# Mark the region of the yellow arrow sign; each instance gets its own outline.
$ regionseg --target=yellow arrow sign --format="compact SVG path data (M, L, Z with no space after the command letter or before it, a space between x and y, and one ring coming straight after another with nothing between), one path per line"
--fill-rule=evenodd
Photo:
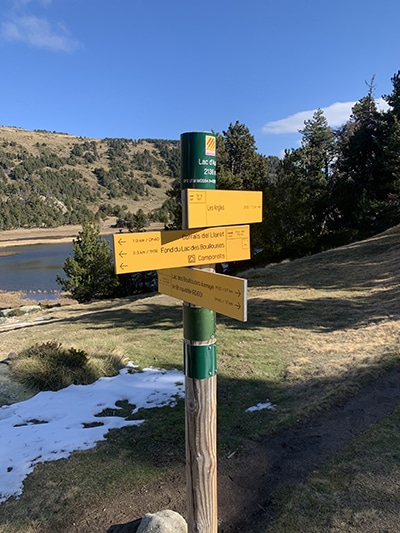
M256 191L214 190L183 189L182 194L183 222L184 227L191 228L211 227L220 225L245 224L262 221L262 192Z
M179 267L244 260L250 258L250 238L248 225L241 226L219 227L200 230L186 230L160 231L126 234L117 234L113 236L114 246L115 270L117 274L128 273Z
M206 271L193 268L176 268L172 269L165 269L158 272L158 292L168 295L195 305L203 307L227 316L243 321L247 321L247 280Z

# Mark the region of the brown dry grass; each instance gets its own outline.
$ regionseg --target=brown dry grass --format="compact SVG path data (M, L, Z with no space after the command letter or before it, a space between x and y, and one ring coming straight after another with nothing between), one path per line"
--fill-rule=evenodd
M344 375L361 366L368 366L380 360L386 354L400 354L400 275L398 267L400 252L399 226L366 241L299 260L243 273L249 280L250 291L249 315L259 315L258 323L266 327L278 328L298 345L300 354L287 365L286 378L294 380Z

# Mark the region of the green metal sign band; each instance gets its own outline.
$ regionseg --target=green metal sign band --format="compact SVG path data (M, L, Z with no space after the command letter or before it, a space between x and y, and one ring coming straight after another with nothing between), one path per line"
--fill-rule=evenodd
M184 354L185 376L194 379L205 379L210 378L216 375L217 371L216 343L205 345L191 345L184 343Z
M216 189L216 135L210 132L189 132L181 134L181 185L182 189L190 188L201 189Z
M215 334L216 326L216 316L213 311L185 303L183 307L184 358L185 374L188 378L199 379L206 379L215 376L217 371ZM216 189L216 135L209 132L188 132L181 135L181 189L191 188L196 189Z
M183 330L184 338L193 341L208 341L215 338L216 322L216 316L213 311L200 307L196 307L185 304L183 307Z

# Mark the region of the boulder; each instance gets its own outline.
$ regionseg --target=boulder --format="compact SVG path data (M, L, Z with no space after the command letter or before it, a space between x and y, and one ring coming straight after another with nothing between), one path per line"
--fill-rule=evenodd
M138 528L136 533L187 533L187 523L181 515L171 510L164 510L153 514L149 513L144 515Z

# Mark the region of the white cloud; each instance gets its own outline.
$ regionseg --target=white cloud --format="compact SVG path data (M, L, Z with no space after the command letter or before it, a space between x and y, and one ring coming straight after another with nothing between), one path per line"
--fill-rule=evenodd
M390 107L387 103L383 98L380 98L375 100L377 106L380 111L387 111L389 108Z
M25 43L35 47L49 49L54 51L71 52L79 47L78 41L72 39L66 29L61 23L53 26L45 19L36 17L31 15L26 15L1 24L0 36L2 39L10 42L17 41Z
M286 118L269 122L263 126L262 131L266 134L281 134L296 133L304 127L304 121L312 119L316 109L296 113ZM330 127L337 127L345 123L351 115L352 109L356 102L337 102L322 109ZM386 102L381 98L376 100L377 105L380 110L384 110L388 108Z
M312 119L316 109L299 112L286 118L275 121L268 122L262 129L263 133L272 134L279 134L296 133L304 127L304 121ZM356 102L338 102L322 109L329 124L333 127L338 126L347 121L351 113L351 110L355 103Z
M30 5L39 4L45 7L51 4L53 0L14 0L12 8L9 14L9 20L4 22L0 26L0 39L4 41L13 42L21 42L37 48L42 48L54 51L71 52L77 49L81 45L78 41L72 38L65 26L61 23L54 23L45 18L41 18L26 12L24 9Z

